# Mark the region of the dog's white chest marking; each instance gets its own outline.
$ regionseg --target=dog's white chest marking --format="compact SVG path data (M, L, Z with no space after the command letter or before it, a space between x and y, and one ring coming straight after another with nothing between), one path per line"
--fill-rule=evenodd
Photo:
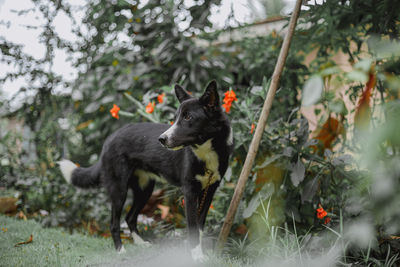
M139 186L142 190L147 186L150 180L155 180L160 182L165 183L165 178L161 176L159 176L151 172L148 172L142 169L137 169L134 171L134 175L138 178L138 182Z
M205 167L206 169L204 175L197 174L195 177L202 185L203 190L208 184L210 185L221 179L218 169L219 167L219 161L218 154L213 150L212 145L212 139L210 139L203 144L195 148L192 147L192 149L197 158L205 163Z

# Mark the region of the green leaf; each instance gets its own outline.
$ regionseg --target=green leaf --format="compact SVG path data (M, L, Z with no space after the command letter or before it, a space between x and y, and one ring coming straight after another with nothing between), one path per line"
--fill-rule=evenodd
M305 171L305 167L303 163L300 158L299 158L296 164L293 164L291 167L291 180L294 186L297 187L301 181L302 182L304 179Z
M319 181L318 177L314 177L314 178L308 181L304 186L301 196L301 202L304 203L305 201L310 202L311 202L312 199L317 191L318 187L318 181Z
M368 73L370 71L372 63L373 62L372 59L364 59L356 63L353 67L364 72L364 73Z
M232 168L230 167L228 167L226 171L225 176L224 176L226 181L230 182L231 181L232 173Z
M144 108L143 104L130 95L126 93L124 93L124 96L128 98L128 100L129 100L135 104L138 108L139 109L144 109Z
M259 165L255 166L255 169L260 169L264 168L270 164L283 156L282 154L278 154L276 155L275 155L271 157L266 158L264 162Z
M335 158L332 160L332 164L335 166L346 165L351 164L353 162L353 158L352 156L348 154L344 154L344 155L339 156Z
M243 218L248 218L255 212L258 207L260 203L260 194L257 193L250 201L248 205L243 211Z
M262 95L263 88L260 86L253 86L250 91L251 94L256 95Z
M348 73L347 74L347 78L353 81L355 81L365 83L368 81L368 75L364 72L356 69Z
M167 93L173 92L173 88L175 87L172 86L162 86L160 89L165 92L169 92Z
M334 67L330 67L322 70L318 73L323 77L333 75L333 74L337 74L341 72L341 69L339 67L335 66Z
M119 115L126 117L135 117L135 115L133 113L120 110L119 113Z
M248 205L244 210L243 213L243 218L249 218L257 209L261 202L262 201L264 201L271 196L274 192L275 191L274 186L272 183L266 183L258 193L253 196Z
M101 104L95 101L91 103L85 108L84 112L87 113L92 113L99 109L100 105Z
M385 74L385 78L390 89L395 90L400 90L400 77L398 76L391 75L389 74Z
M268 80L264 75L262 83L263 90L266 92L264 93L268 93L269 88L271 80L270 79Z
M382 40L378 38L374 37L369 40L368 41L369 48L375 55L377 59L381 59L390 58L397 56L400 56L400 42L393 40L394 41L388 40Z
M348 111L343 100L342 99L338 99L333 101L332 101L328 103L328 106L329 110L335 113L345 115L349 112Z
M307 80L303 88L302 101L302 106L310 106L317 103L321 98L323 91L323 87L324 87L322 78L318 75L314 75L316 76L312 76L309 80Z

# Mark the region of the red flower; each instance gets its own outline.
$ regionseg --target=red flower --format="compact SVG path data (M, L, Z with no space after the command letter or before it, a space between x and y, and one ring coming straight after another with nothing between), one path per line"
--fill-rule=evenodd
M153 102L149 102L145 109L146 112L148 113L152 113L154 111L155 103Z
M252 122L251 129L250 133L253 134L255 128L255 124L253 123Z
M225 103L221 106L224 108L225 108L226 113L229 113L230 112L231 104L232 103L226 104Z
M326 217L324 221L324 224L326 224L330 223L331 219L330 217Z
M323 219L327 214L327 212L322 208L321 204L319 204L319 208L315 211L317 211L317 218L319 219Z
M116 106L118 105L113 104L113 107L110 111L110 112L112 116L113 117L117 119L119 119L119 117L118 113L120 109L120 107Z
M232 103L232 102L237 101L237 98L235 92L233 90L229 90L224 93L225 96L223 100L224 104L222 106L226 109L224 110L229 114Z
M225 95L224 102L224 104L226 100L230 101L231 102L238 100L237 99L235 92L233 90L229 90L225 92L224 95Z
M183 198L182 197L182 201L181 205L183 208L185 203L183 202L185 202Z
M160 104L164 102L163 97L164 99L165 93L161 93L163 94L159 94L157 97L157 99Z

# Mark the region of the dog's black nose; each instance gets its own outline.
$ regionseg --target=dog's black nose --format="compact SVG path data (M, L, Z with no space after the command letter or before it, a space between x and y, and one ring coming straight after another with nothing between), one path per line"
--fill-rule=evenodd
M167 137L167 136L163 134L161 136L160 134L158 141L159 139L159 141L164 147L166 145Z

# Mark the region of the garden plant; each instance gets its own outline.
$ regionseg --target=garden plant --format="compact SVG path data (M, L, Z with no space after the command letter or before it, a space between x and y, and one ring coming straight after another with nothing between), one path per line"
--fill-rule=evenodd
M112 249L109 238L109 203L103 189L81 191L66 184L55 162L66 157L87 167L97 161L105 138L117 129L130 122L153 122L172 123L178 104L172 87L178 83L198 97L209 80L215 79L219 85L222 106L232 123L235 147L228 170L215 196L207 218L205 232L209 248L213 247L220 231L257 124L287 27L237 39L221 42L218 38L232 32L250 30L251 26L232 27L228 24L221 30L214 30L209 18L213 7L221 4L220 0L194 1L190 6L184 1L87 1L82 8L85 14L81 23L73 16L77 8L66 1L32 0L33 9L18 11L21 17L34 10L43 17L44 24L40 26L40 41L45 47L44 58L37 59L0 34L1 63L14 66L14 70L0 77L2 83L24 77L29 83L20 89L14 99L0 101L0 199L16 200L14 207L4 212L18 220L0 215L0 266L4 262L24 266L23 249L33 254L35 242L42 243L33 236L32 242L15 247L17 233L25 227L47 236L68 235L68 243L55 248L52 242L50 264L70 265L84 265L99 261L74 259L70 264L63 257L79 257L78 252L56 252L74 246L81 235L85 243L92 239L100 254ZM221 256L209 251L207 265L230 266L300 266L398 266L400 247L400 99L400 2L387 0L377 1L342 0L304 3L256 158L239 205L227 243ZM167 250L161 245L169 241L178 247L185 236L184 203L179 189L158 181L154 197L145 209L138 227L144 237L154 243L155 248L127 247L131 255ZM72 80L66 80L51 69L57 48L67 52L79 74ZM70 18L75 41L67 41L56 32L53 23L59 13ZM8 253L16 253L21 259L11 261ZM117 257L116 261L128 264L129 260ZM17 107L10 104L16 99L22 99ZM109 258L99 258L106 266ZM289 16L283 16L281 21L289 21ZM89 247L88 255L96 255ZM25 222L24 218L38 222Z

